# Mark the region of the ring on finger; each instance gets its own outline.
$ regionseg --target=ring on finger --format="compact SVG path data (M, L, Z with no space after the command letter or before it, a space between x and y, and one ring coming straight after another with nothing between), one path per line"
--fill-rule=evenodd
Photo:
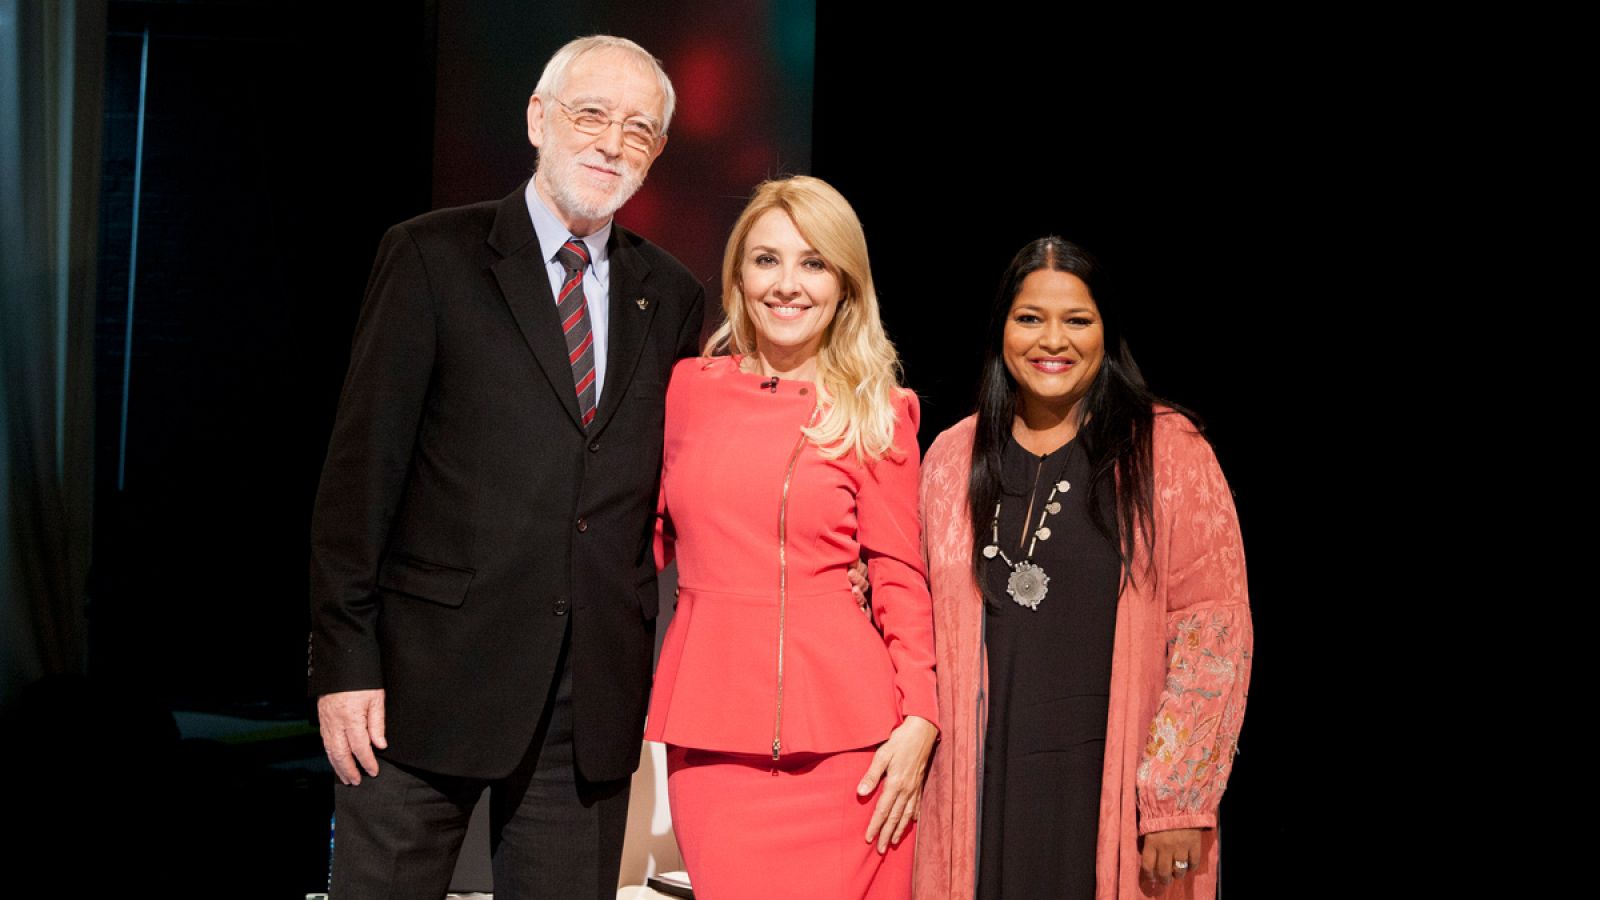
M1175 876L1181 877L1185 875L1190 865L1187 860L1174 860L1173 867Z

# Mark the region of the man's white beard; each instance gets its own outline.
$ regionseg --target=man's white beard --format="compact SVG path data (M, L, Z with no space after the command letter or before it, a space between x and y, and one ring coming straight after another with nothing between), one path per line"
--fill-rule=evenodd
M597 198L594 191L584 192L578 186L578 179L583 177L582 162L585 155L596 156L592 151L586 154L573 155L565 159L540 157L539 168L546 176L544 182L560 211L573 217L592 220L607 220L631 198L643 184L644 176L638 168L621 159L608 163L602 157L594 159L594 163L619 170L620 180L610 193L602 198Z

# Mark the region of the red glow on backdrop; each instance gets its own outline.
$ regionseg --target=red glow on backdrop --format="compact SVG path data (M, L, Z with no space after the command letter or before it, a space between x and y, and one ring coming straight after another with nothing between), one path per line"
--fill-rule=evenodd
M654 189L648 182L625 206L618 214L618 219L631 229L643 235L656 235L663 224L663 212L666 204L662 197L662 190Z
M726 132L730 115L740 104L741 97L735 80L736 66L730 54L721 48L710 44L702 44L688 48L672 60L672 75L678 94L678 106L672 129L674 133L703 138L718 136Z
M748 182L752 186L768 178L785 174L804 174L793 167L793 161L785 162L778 147L763 137L754 137L739 145L736 152L729 161L730 173L734 179Z
M717 279L728 230L758 181L780 174L810 171L812 10L807 1L783 5L766 0L682 0L669 15L633 0L596 0L580 10L514 0L439 3L437 78L434 100L432 205L439 208L503 196L532 171L533 155L521 121L528 94L549 54L572 36L599 31L629 36L659 58L674 83L678 101L666 148L650 170L648 182L616 215L619 222L671 252L707 284L710 301L718 295Z

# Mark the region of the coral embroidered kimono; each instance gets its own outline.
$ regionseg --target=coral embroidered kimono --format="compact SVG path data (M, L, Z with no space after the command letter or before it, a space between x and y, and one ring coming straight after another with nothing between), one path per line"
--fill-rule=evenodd
M1252 654L1252 635L1243 551L1231 493L1208 443L1183 415L1158 408L1152 437L1155 543L1152 561L1141 544L1135 560L1135 580L1125 581L1118 601L1100 807L1096 900L1128 900L1149 896L1139 882L1139 835L1178 828L1205 828L1203 859L1158 897L1211 898L1215 893L1217 807L1230 770L1244 709ZM920 900L965 900L974 896L981 757L986 727L986 667L982 637L983 601L972 575L973 538L967 506L967 488L976 419L970 416L937 437L922 464L921 511L935 622L941 742L932 758L919 823L914 897Z

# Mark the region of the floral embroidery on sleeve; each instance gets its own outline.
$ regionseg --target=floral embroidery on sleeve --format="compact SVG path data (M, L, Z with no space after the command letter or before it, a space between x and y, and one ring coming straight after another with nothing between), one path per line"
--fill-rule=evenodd
M1162 573L1167 611L1167 674L1136 775L1142 831L1151 822L1168 827L1190 827L1211 821L1227 781L1245 709L1253 642L1242 546L1232 496L1207 442L1189 429L1168 429L1167 451L1157 459L1158 527L1169 531L1157 539L1167 548Z
M1165 691L1152 723L1137 777L1138 785L1153 803L1140 803L1156 815L1176 815L1213 812L1222 792L1237 743L1250 662L1248 613L1244 606L1231 606L1176 616L1168 643L1170 659Z

